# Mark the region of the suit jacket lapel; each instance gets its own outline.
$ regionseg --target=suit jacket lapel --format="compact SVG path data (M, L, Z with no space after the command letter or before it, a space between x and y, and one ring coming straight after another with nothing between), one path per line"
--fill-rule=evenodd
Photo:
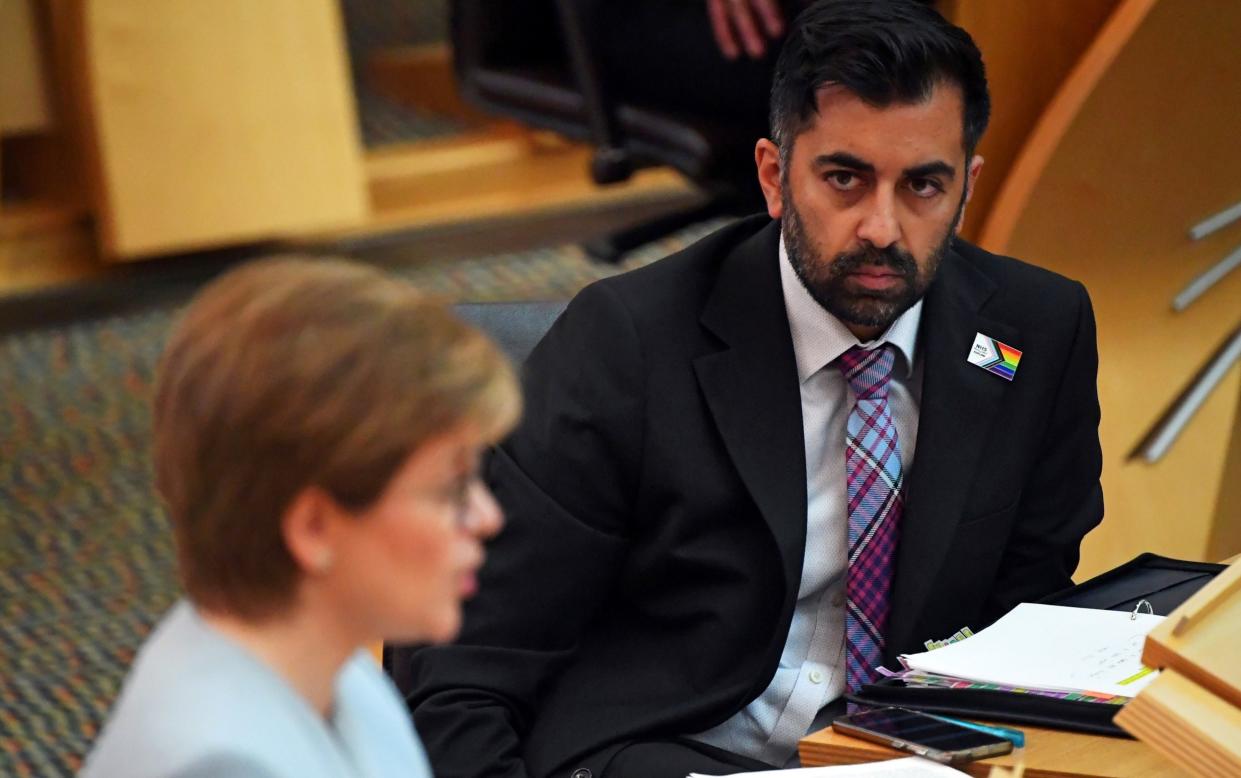
M694 364L699 383L731 459L769 527L780 551L787 585L785 606L790 608L800 584L806 534L806 492L804 444L798 376L779 275L778 256L779 225L775 221L738 246L723 262L718 279L701 317L702 324L724 342L724 349L697 358Z
M924 369L918 428L917 450L906 485L906 501L896 562L887 642L887 660L927 639L943 639L949 635L912 635L923 609L930 607L931 586L950 547L970 489L980 467L980 452L992 429L1008 382L965 361L977 332L1011 344L1019 341L1018 331L1011 325L983 316L979 311L995 289L995 284L952 251L945 258L938 277L925 298L921 329Z

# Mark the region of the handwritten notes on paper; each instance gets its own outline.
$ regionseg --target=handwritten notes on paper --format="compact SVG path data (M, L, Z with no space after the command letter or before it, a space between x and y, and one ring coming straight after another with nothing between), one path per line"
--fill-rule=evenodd
M968 639L935 650L900 657L907 667L921 672L1022 689L1077 692L1132 697L1158 675L1141 664L1141 653L1145 635L1164 619L1153 615L1024 603L1016 607L998 621Z

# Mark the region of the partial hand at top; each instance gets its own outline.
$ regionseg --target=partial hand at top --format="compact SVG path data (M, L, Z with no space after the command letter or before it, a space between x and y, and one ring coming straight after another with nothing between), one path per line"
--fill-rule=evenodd
M784 32L784 14L777 0L707 0L709 14L714 36L721 52L727 59L735 60L743 53L754 59L759 59L765 54L770 41L779 37Z

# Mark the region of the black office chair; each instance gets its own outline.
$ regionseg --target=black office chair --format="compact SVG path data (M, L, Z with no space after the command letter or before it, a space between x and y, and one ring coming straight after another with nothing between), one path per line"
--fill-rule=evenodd
M453 0L451 22L456 72L462 95L479 109L593 144L596 149L591 167L592 178L602 185L626 180L640 167L663 165L674 167L708 193L707 204L671 214L586 244L587 253L606 261L615 261L628 251L689 224L726 213L745 214L763 207L753 168L753 146L763 129L752 121L744 123L651 107L631 95L623 101L613 99L600 73L591 23L598 0Z

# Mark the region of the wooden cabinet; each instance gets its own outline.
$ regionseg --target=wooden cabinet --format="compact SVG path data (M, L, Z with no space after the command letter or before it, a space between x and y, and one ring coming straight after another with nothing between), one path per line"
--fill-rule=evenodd
M50 122L48 93L37 43L34 9L29 0L11 0L0 3L0 135L43 130Z
M95 197L104 254L121 259L279 237L293 233L342 227L361 222L367 210L364 169L339 10L334 0L81 0L71 5L84 51L82 88Z

